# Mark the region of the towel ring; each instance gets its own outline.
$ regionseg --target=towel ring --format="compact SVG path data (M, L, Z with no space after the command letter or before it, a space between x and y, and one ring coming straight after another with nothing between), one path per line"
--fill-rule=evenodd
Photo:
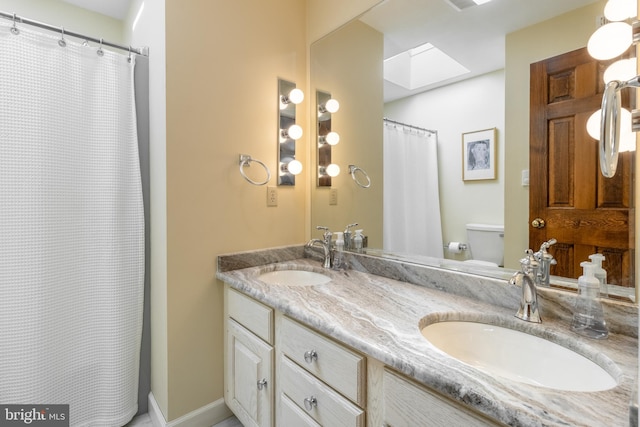
M355 165L349 165L348 168L352 178L356 184L362 188L369 188L371 184L371 182L370 178L366 172L362 168L358 167ZM366 184L365 184L359 180L356 176L356 172L358 172L359 171L366 179Z
M262 162L258 160L254 159L249 155L240 154L239 159L239 169L242 176L251 184L259 186L267 184L271 178L271 174L269 168ZM246 175L244 171L244 167L250 167L250 162L255 162L262 166L265 169L267 176L266 180L262 182L255 181L251 179Z

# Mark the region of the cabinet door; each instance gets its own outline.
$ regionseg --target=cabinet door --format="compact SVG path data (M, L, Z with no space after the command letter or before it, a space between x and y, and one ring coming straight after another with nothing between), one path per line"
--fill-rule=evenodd
M413 427L417 426L426 427L457 426L474 427L499 426L498 424L473 413L469 410L405 379L385 369L383 376L383 407L385 426L402 427Z
M225 381L225 401L230 408L245 427L270 427L273 423L273 398L274 394L273 379L273 348L231 319L227 319L227 333Z

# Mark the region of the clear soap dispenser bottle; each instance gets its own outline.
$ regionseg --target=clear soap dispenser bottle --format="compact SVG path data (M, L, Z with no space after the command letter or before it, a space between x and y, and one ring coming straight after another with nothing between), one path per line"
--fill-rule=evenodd
M359 229L361 230L355 230L355 236L353 240L354 244L355 251L359 253L361 253L363 248L363 239L362 232L363 230Z
M594 272L594 276L599 280L600 284L600 297L608 297L608 293L607 274L606 270L602 267L602 263L605 259L604 255L597 253L589 256L589 258L595 266Z
M346 264L344 250L345 241L344 240L343 232L335 232L336 238L335 245L336 243L336 249L334 254L333 267L334 270L342 270L346 268Z
M583 274L578 280L578 291L571 328L575 332L590 338L599 339L604 339L608 337L608 330L604 317L603 309L598 297L600 290L600 281L594 276L596 265L590 262L582 262Z

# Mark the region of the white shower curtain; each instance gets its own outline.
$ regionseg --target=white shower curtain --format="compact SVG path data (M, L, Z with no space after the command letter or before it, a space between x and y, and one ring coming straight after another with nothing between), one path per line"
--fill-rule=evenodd
M437 134L385 122L383 145L384 166L383 239L384 251L429 256L443 258L443 246L440 211L438 180L437 141Z
M136 413L143 296L144 256L144 222L136 130L133 82L134 61L128 63L127 56L105 51L103 57L97 54L98 46L88 47L67 40L66 47L59 46L60 34L44 34L18 23L19 35L12 34L10 23L0 23L0 404L69 404L71 426L122 426Z

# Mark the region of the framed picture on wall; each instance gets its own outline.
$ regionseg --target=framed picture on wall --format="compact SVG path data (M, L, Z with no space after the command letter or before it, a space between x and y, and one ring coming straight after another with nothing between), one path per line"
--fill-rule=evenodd
M462 177L464 181L481 180L489 180L496 179L496 128L492 128L462 134Z

